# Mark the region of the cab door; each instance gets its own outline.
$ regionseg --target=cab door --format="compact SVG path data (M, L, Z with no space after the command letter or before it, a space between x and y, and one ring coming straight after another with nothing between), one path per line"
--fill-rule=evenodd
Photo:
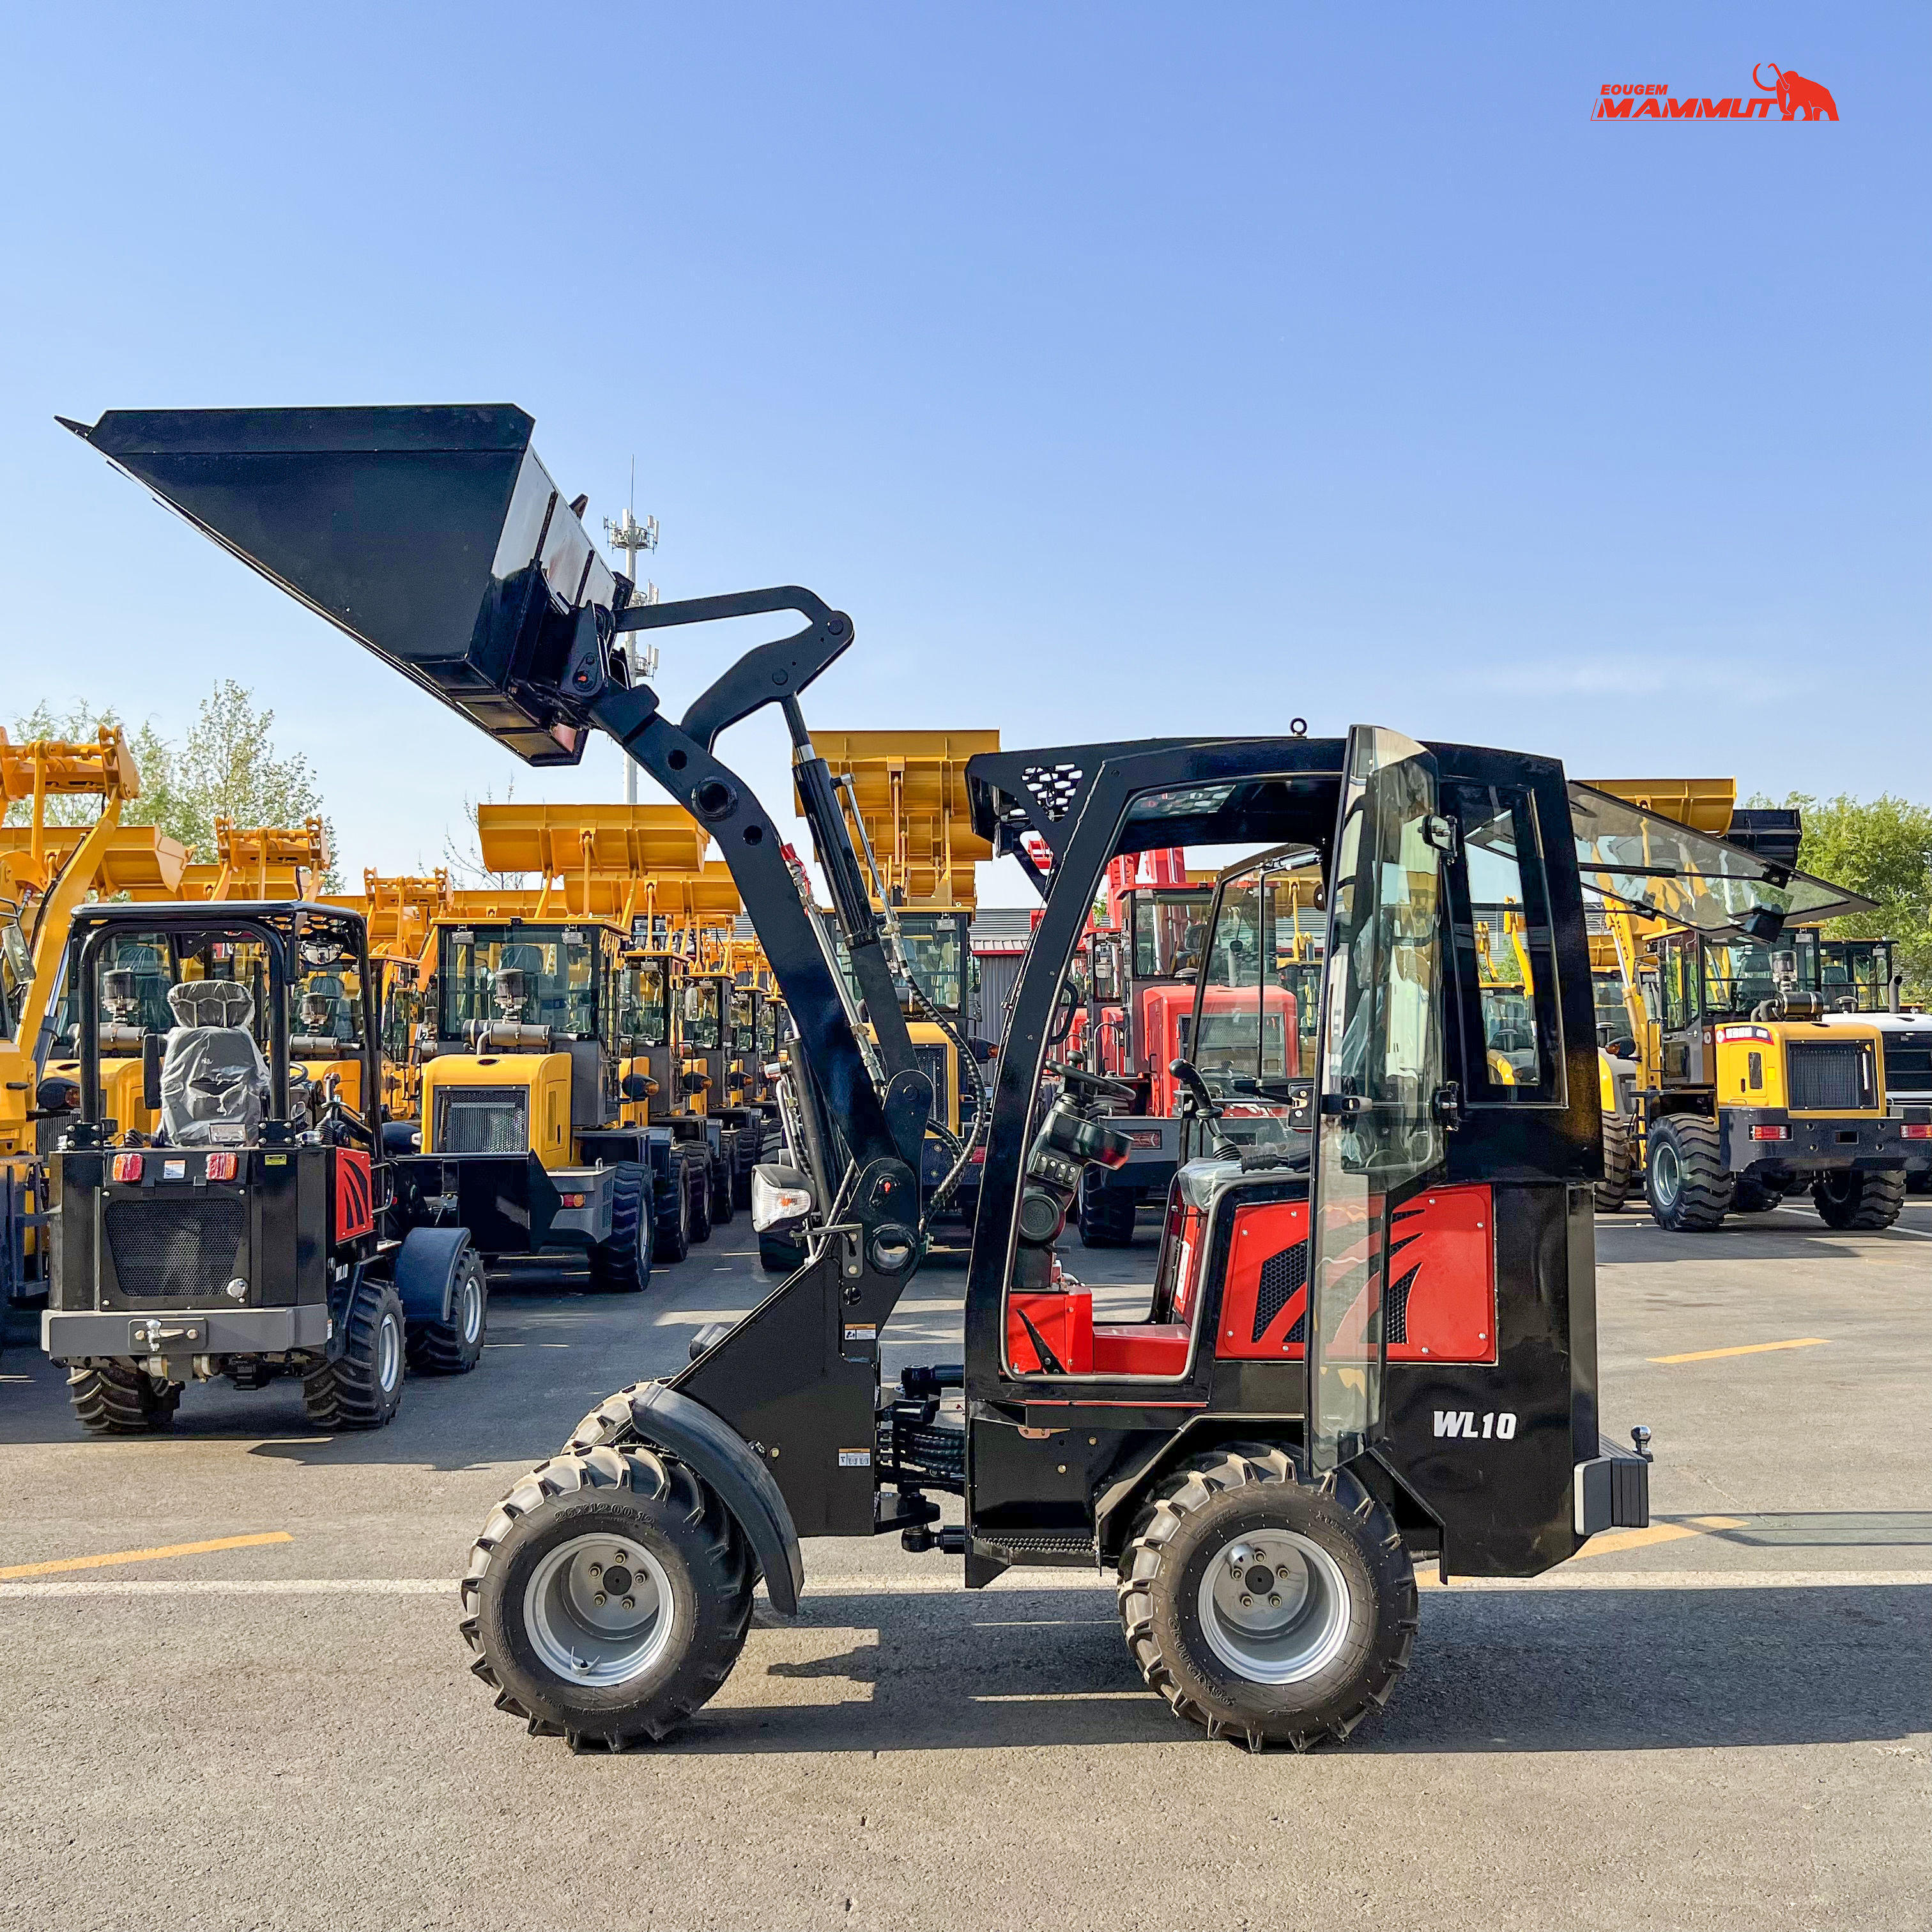
M1442 860L1454 844L1452 827L1439 814L1437 761L1415 742L1385 728L1357 726L1350 730L1334 850L1318 1038L1318 1110L1311 1175L1310 1310L1306 1360L1310 1461L1316 1470L1332 1468L1362 1452L1381 1432L1386 1341L1382 1310L1390 1214L1397 1197L1443 1164L1445 1122L1455 1098L1445 1085L1444 964L1448 934Z

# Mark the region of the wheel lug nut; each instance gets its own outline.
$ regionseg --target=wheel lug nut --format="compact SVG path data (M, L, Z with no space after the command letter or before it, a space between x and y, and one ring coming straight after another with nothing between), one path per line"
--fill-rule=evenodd
M1277 1606L1280 1605L1282 1600L1279 1593L1270 1593L1268 1600L1271 1606Z
M635 1606L635 1601L633 1597L627 1595L622 1599L622 1606L626 1610L633 1610Z
M600 1606L605 1605L608 1600L606 1595L604 1592L600 1592L596 1594L593 1600L596 1605Z
M1240 1597L1240 1600L1241 1606L1245 1608L1252 1606L1252 1599L1250 1594L1244 1593Z
M590 1567L590 1574L593 1579L601 1577L603 1574L603 1566L600 1564L593 1562Z

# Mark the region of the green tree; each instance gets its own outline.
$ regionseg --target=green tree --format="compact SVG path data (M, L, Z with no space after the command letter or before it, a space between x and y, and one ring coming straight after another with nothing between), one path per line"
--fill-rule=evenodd
M255 704L252 692L232 680L219 680L178 744L166 739L149 721L126 733L140 778L140 795L123 810L123 824L156 826L207 860L215 856L214 819L225 817L241 826L298 826L310 815L326 816L313 768L302 755L278 754L273 739L274 712ZM127 727L116 710L77 702L62 711L44 702L14 722L8 734L17 743L38 738L89 740L100 725ZM82 795L52 799L46 804L50 823L89 822L98 810L98 800ZM8 823L26 822L32 810L27 802L15 802L8 812ZM337 883L332 866L323 883L332 890Z
M1803 835L1798 861L1801 868L1872 899L1876 910L1832 922L1826 930L1837 936L1890 938L1897 944L1896 964L1905 975L1908 997L1922 1000L1932 992L1932 808L1888 794L1865 802L1844 794L1828 800L1793 792L1781 802L1802 813Z

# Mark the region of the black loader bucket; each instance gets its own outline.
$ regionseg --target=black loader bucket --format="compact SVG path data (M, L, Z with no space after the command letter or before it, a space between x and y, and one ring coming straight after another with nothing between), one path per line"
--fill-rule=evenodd
M92 427L60 420L214 539L536 766L578 763L588 730L558 702L580 652L598 652L629 588L607 568L530 445L534 420L515 406L500 405L108 412Z

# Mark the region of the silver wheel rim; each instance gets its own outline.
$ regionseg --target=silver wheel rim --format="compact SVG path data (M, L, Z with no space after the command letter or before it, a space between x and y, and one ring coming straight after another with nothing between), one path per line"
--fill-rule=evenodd
M674 1600L668 1577L658 1560L634 1539L608 1534L586 1534L570 1539L548 1552L536 1567L524 1592L524 1619L532 1647L539 1659L556 1677L573 1684L606 1688L628 1683L650 1670L668 1647L675 1626Z
M386 1392L393 1389L398 1379L401 1354L399 1326L392 1314L386 1314L379 1326L376 1352L376 1366L379 1385Z
M1216 1551L1202 1577L1196 1604L1204 1636L1217 1658L1246 1682L1275 1685L1299 1682L1318 1673L1334 1660L1348 1639L1352 1600L1348 1584L1334 1557L1312 1539L1287 1529L1266 1528L1232 1540Z
M481 1331L482 1298L478 1274L473 1268L466 1272L462 1292L462 1336L466 1345L474 1342Z
M1678 1192L1681 1178L1681 1169L1675 1148L1667 1142L1660 1142L1652 1159L1658 1198L1666 1204L1674 1201Z

